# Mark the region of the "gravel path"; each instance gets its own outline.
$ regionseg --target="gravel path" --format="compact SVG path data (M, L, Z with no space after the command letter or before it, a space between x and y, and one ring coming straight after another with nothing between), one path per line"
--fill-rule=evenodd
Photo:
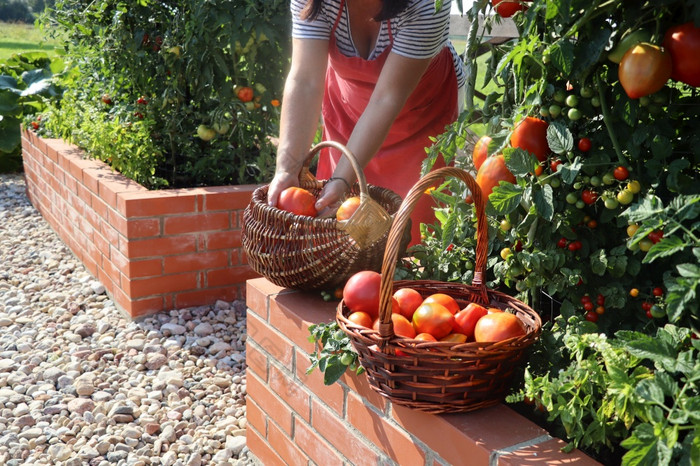
M212 306L174 310L134 322L117 310L100 283L95 281L27 200L22 175L0 175L0 464L10 466L22 464L83 466L128 465L239 465L255 463L245 446L246 412L245 344L246 334L246 307L244 301L218 302Z

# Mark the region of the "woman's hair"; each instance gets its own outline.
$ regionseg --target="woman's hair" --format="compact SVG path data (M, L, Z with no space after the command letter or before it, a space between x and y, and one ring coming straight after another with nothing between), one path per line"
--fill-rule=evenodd
M375 21L382 21L393 18L403 11L407 7L410 0L383 0L381 9L377 16L373 17ZM308 20L314 20L319 15L322 6L323 0L308 0L300 15L301 19Z

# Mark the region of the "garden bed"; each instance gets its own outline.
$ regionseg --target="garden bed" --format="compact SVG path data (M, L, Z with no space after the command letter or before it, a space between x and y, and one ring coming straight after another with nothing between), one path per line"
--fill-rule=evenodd
M300 292L279 287L262 278L248 280L247 294L248 318L247 349L247 438L249 450L264 464L342 464L465 464L474 465L572 464L584 466L601 464L579 451L564 453L559 450L567 444L504 405L463 414L433 415L393 405L370 388L365 375L356 376L349 371L335 384L326 387L323 382L323 374L316 370L306 375L314 347L308 340L310 324L333 321L337 303L324 302L320 294Z
M231 301L245 297L245 280L259 276L248 266L241 244L242 212L249 202L256 185L229 186L151 191L115 172L102 162L87 159L82 150L59 139L44 139L29 130L22 133L22 152L28 195L32 203L93 276L98 279L118 306L133 318L177 308L210 304L218 300Z

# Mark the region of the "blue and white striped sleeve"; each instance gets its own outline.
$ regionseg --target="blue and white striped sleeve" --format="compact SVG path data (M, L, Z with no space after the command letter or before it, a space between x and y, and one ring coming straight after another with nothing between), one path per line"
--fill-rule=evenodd
M394 37L393 52L406 57L421 59L434 57L442 50L449 38L449 18L451 7L451 2L444 2L440 11L436 12L434 0L414 0L401 16L401 20Z

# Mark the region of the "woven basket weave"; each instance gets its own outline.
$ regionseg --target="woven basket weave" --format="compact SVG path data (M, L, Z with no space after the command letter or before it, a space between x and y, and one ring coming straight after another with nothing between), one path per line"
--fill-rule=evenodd
M481 190L468 172L457 168L449 167L435 170L419 180L406 197L392 225L386 247L381 274L379 330L366 329L348 320L349 310L342 300L337 307L336 320L340 327L350 338L366 371L372 388L396 404L431 413L450 413L471 411L500 403L507 393L514 371L524 358L527 348L537 340L541 331L541 320L538 314L524 303L506 294L487 288L484 283L487 257L488 227L483 207ZM477 238L475 275L471 285L425 280L393 282L400 235L413 208L426 189L442 178L449 176L459 178L466 182L474 198L477 214ZM447 342L427 342L395 336L391 320L391 298L395 290L405 287L416 289L424 298L435 293L444 293L454 297L463 309L469 302L512 311L521 319L527 330L525 335L493 343L470 342L458 344Z
M362 202L349 221L339 222L334 218L315 218L296 215L267 205L268 184L257 188L243 214L242 243L251 268L277 285L306 291L327 290L343 285L348 278L360 270L380 270L388 233L392 221L402 202L401 198L391 190L367 184L364 174L352 153L341 144L331 141L325 141L314 146L309 153L300 178L300 185L317 197L327 182L318 180L308 171L308 163L317 151L325 147L337 149L350 161L358 179L347 196L360 196ZM401 238L399 248L404 251L411 235L406 230Z

